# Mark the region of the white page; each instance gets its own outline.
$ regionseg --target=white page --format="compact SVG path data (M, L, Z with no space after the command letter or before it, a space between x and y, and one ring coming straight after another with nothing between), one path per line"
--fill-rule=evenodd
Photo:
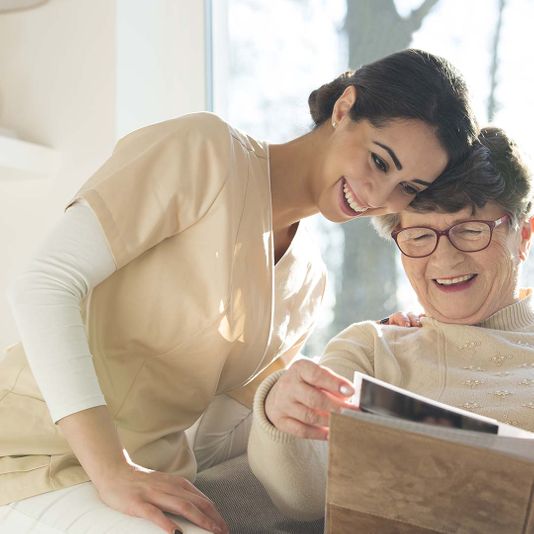
M391 406L402 406L404 400L414 399L419 406L431 406L443 410L449 414L456 414L466 420L477 421L492 425L498 432L498 436L519 438L534 439L534 433L498 421L494 419L471 412L466 410L451 406L393 385L368 375L355 371L353 385L354 383L355 392L352 401L356 406L360 405L362 385L367 385L369 387L375 384L379 387L383 394L391 393L391 398L387 399ZM412 419L412 417L393 413L388 413L391 417ZM374 412L369 407L365 411ZM386 413L374 411L375 414ZM480 430L472 425L472 429Z

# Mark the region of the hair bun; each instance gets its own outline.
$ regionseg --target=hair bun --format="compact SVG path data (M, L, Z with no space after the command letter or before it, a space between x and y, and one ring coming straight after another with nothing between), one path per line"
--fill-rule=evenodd
M346 71L330 82L325 84L311 92L308 99L308 103L311 116L316 126L317 126L330 119L332 114L334 105L345 89L349 85L348 81L355 71Z

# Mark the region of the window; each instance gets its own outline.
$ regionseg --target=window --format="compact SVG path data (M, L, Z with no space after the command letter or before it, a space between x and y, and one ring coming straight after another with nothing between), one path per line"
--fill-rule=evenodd
M534 3L530 0L473 0L466 2L451 0L275 0L217 0L213 2L214 82L214 110L233 124L257 137L274 142L281 142L306 132L311 126L307 105L308 93L342 72L407 47L418 47L446 57L461 70L468 82L480 122L484 124L491 121L507 130L524 149L529 149L529 133L534 105L534 72L530 67L530 26L534 16ZM414 295L400 268L399 257L394 245L378 238L368 220L358 220L342 225L334 225L318 217L312 221L320 238L330 277L329 291L320 322L305 351L310 354L321 352L327 339L350 323L365 319L377 319L399 309L419 309ZM523 285L534 284L534 267L526 265L522 277Z

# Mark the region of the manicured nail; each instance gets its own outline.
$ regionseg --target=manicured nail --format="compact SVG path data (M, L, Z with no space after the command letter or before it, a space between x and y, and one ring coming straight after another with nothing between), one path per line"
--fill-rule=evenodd
M345 385L341 385L339 389L340 393L345 396L349 396L354 394L354 391L349 386Z

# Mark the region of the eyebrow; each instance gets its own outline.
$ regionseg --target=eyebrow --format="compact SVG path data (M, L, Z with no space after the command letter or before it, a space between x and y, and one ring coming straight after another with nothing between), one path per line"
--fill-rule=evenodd
M396 155L394 151L389 147L377 141L373 141L373 143L379 146L385 150L387 151L394 163L397 170L402 170L402 165Z

